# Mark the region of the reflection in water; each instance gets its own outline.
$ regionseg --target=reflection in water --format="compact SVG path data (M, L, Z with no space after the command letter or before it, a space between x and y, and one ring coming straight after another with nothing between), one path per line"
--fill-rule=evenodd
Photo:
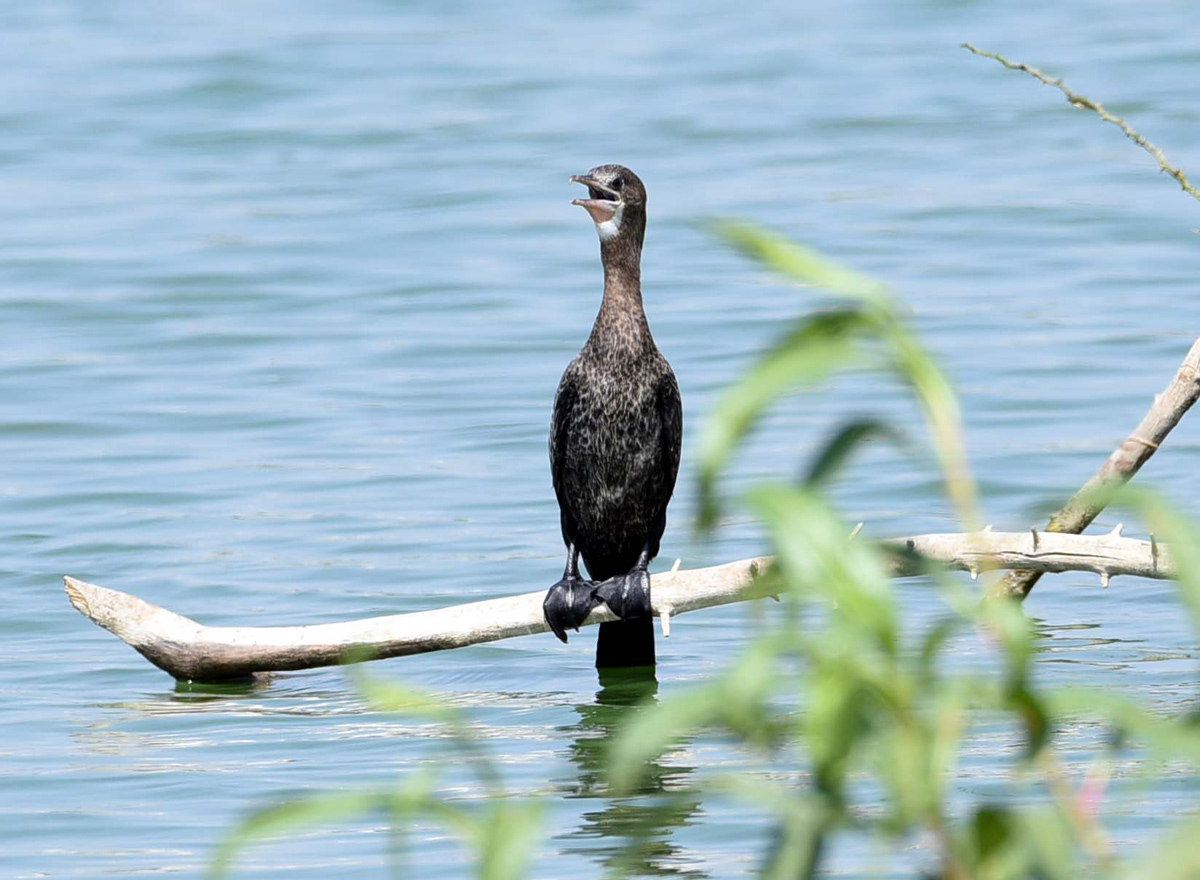
M175 680L174 699L191 703L204 702L232 697L249 696L266 689L271 683L273 676L267 672L234 681L217 683L207 683Z
M1051 625L1039 618L1031 618L1036 637L1035 650L1040 654L1042 663L1074 664L1108 670L1127 668L1130 664L1188 659L1191 655L1186 651L1162 651L1149 647L1147 638L1100 635L1103 630L1102 623L1086 622L1062 623Z
M601 799L605 804L602 809L583 813L581 828L563 836L566 841L599 840L596 846L566 844L563 851L598 858L608 871L619 876L676 876L701 878L709 875L686 865L680 849L669 841L674 830L690 823L699 810L699 797L681 790L683 781L696 768L653 761L647 769L641 788L634 796L608 797L605 773L607 746L626 718L640 705L656 700L658 686L653 667L600 670L600 687L593 702L578 705L579 723L561 729L571 737L570 754L578 773L564 791L567 797Z
M92 720L73 731L70 736L89 752L142 757L157 750L164 761L171 760L163 750L192 749L228 743L231 737L248 749L263 747L277 753L281 735L280 718L328 719L326 741L390 739L412 744L426 740L448 741L447 728L436 720L374 709L356 688L326 677L278 675L235 683L201 684L175 682L169 689L144 694L138 698L94 701ZM478 722L474 729L479 738L529 743L548 735L541 725L523 726L513 720L544 711L557 711L569 704L560 693L477 691L433 691L442 705L459 709ZM422 763L427 756L417 754L415 760Z

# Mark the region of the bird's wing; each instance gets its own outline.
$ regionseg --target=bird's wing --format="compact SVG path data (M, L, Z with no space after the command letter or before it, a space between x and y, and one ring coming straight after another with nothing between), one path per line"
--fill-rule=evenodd
M669 366L658 386L657 405L660 424L661 438L662 471L667 481L667 491L665 495L669 499L676 481L681 455L683 424L681 397L677 381Z
M572 361L564 372L556 393L553 406L549 439L549 453L553 485L561 510L566 511L565 486L564 472L568 461L568 447L571 437L579 395L576 371L576 362Z

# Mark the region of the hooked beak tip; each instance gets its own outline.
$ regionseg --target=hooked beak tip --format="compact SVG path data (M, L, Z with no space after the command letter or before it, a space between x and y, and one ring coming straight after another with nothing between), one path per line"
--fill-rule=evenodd
M593 178L589 175L572 175L569 179L569 183L577 183L588 187L590 191L600 192L609 197L609 200L616 201L620 201L621 195L618 191L607 185Z

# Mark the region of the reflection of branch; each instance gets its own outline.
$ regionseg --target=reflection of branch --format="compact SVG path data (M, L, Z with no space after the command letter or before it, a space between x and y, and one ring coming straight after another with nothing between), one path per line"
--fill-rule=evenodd
M1185 192L1200 200L1200 193L1188 180L1183 170L1171 164L1161 149L1149 141L1145 137L1135 130L1122 118L1111 113L1101 103L1074 92L1060 79L1052 78L1039 69L1021 62L1012 62L1000 54L982 50L969 43L961 43L962 47L977 55L993 59L1009 69L1024 71L1045 84L1059 89L1073 106L1093 110L1103 120L1119 127L1125 135L1153 156L1162 169L1177 180Z
M1200 396L1200 339L1191 346L1173 379L1164 391L1155 396L1152 406L1135 429L1112 453L1099 469L1051 518L1045 531L1078 535L1099 515L1114 491L1130 480L1153 454L1171 431ZM1042 574L1037 571L1010 571L989 590L989 596L1007 596L1021 600L1028 594Z

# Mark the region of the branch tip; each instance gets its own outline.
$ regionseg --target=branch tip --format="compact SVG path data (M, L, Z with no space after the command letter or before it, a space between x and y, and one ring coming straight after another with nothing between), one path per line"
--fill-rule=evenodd
M1099 102L1071 90L1061 78L1052 78L1041 70L1023 62L1013 62L998 53L982 50L969 43L962 43L962 47L976 55L993 59L1008 69L1023 71L1045 84L1058 89L1073 106L1093 111L1104 121L1117 127L1132 141L1155 158L1161 170L1176 180L1184 191L1200 201L1200 192L1189 181L1184 171L1170 162L1162 150L1137 131L1123 118L1111 113Z

